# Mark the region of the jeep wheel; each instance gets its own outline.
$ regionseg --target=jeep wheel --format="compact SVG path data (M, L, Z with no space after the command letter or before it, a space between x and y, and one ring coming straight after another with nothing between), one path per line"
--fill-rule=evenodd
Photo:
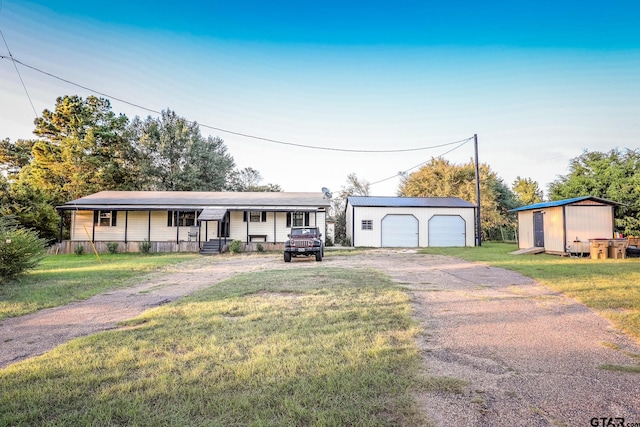
M315 257L316 261L322 261L322 252L319 251L315 253Z
M284 252L284 262L290 262L291 260L291 254L288 252Z

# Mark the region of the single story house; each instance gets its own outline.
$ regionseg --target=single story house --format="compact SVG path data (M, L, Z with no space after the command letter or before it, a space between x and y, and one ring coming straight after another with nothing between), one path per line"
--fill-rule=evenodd
M62 250L67 253L80 242L95 243L119 242L121 251L137 251L140 243L146 241L152 243L152 251L200 251L207 245L219 250L229 241L238 240L254 247L259 242L268 248L285 242L292 226L318 226L324 236L327 213L330 203L321 192L204 192L179 191L102 191L67 203L57 207L62 216L67 211L70 215L70 240Z
M619 203L591 196L580 197L556 201L538 203L511 210L518 213L518 240L520 249L537 248L544 248L544 252L554 254L589 253L590 249L589 239L610 239L614 237L614 209Z
M353 246L368 247L417 247L440 246L475 246L476 238L475 205L459 198L451 197L386 197L352 196L347 199L346 210L346 233Z

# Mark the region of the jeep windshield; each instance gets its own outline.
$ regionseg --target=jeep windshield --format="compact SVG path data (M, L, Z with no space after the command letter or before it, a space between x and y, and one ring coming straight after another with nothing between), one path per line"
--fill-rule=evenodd
M315 229L292 229L291 232L291 236L308 236L306 235L312 236L316 234Z

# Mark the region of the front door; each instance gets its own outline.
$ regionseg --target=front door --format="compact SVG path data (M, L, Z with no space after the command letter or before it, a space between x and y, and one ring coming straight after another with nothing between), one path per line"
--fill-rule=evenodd
M534 247L544 247L544 222L543 220L544 216L543 212L533 212L534 236Z

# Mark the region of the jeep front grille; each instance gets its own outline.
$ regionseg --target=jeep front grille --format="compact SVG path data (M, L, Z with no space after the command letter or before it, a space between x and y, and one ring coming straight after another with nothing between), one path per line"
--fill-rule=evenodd
M296 240L293 242L295 245L295 247L312 247L313 245L313 240Z

